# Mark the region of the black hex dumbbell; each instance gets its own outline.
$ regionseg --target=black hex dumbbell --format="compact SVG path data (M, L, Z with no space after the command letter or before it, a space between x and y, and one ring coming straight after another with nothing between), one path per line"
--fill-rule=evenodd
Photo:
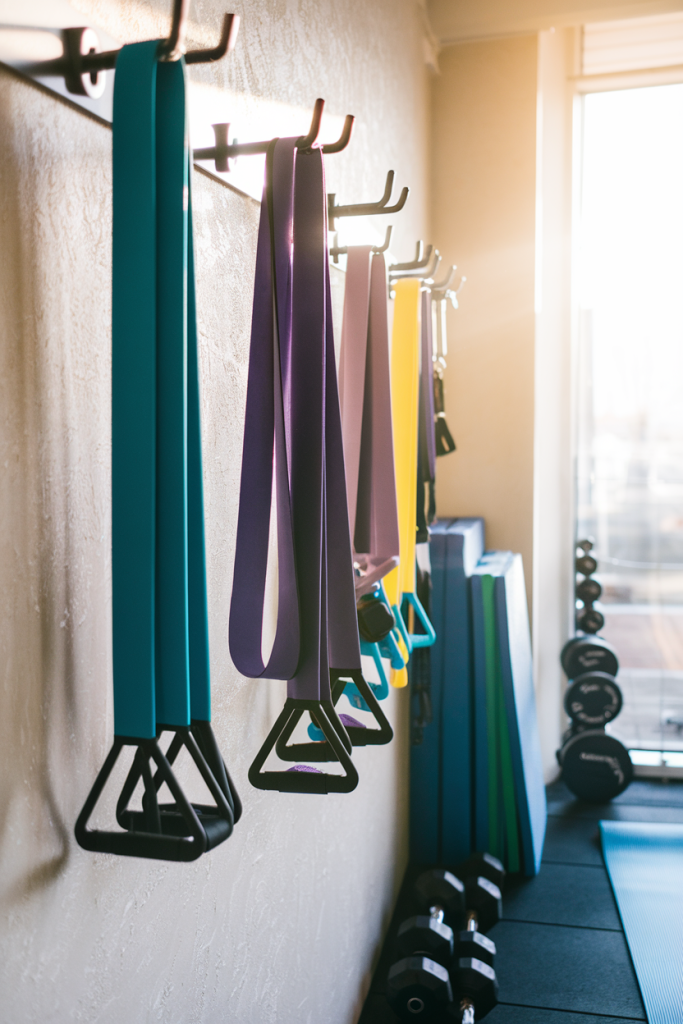
M453 983L455 990L455 1001L450 1010L462 1024L473 1024L488 1014L497 1005L498 987L496 976L492 966L474 958L459 958L452 972Z
M494 970L495 944L482 933L501 919L501 887L505 873L501 863L488 854L475 854L459 868L466 881L443 869L433 869L425 872L416 880L415 893L426 913L412 917L403 922L397 934L397 947L403 958L392 966L388 975L387 997L397 1015L405 1020L428 1019L450 1006L453 1010L451 978L456 986L459 1013L465 999L476 1010L478 1018L488 1012L497 1002L497 984ZM453 927L460 929L454 936Z
M404 1020L429 1020L452 1003L452 991L448 969L452 964L454 948L454 932L444 920L446 903L454 910L460 908L458 885L462 885L456 880L456 905L452 901L452 894L447 883L438 888L433 898L423 901L429 913L411 917L402 923L397 933L396 944L402 958L390 968L387 985L387 999L397 1015Z
M387 999L395 1013L403 1020L411 1021L432 1019L436 1014L449 1008L454 1000L448 970L441 964L427 956L416 955L403 958L391 966L387 981Z

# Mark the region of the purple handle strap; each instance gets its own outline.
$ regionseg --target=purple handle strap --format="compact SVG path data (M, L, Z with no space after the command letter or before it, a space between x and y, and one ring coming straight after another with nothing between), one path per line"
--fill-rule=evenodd
M295 139L281 139L270 146L266 163L266 178L259 231L239 513L229 633L231 655L238 669L247 676L289 679L288 697L297 700L331 701L329 668L357 669L361 664L356 616L339 407L333 344L327 240L326 198L322 150L297 151ZM269 529L274 484L278 558L278 610L274 644L266 665L261 653Z
M398 565L400 548L392 431L386 265L383 253L373 255L371 246L349 247L340 361L340 393L349 520L354 541L355 561L364 574L355 578L356 597L369 592L375 583Z

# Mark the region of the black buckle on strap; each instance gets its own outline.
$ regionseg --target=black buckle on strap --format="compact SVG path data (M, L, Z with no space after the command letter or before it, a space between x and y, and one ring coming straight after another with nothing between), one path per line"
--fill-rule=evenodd
M241 811L241 804L220 756L209 723L193 723L192 727L170 728L175 734L166 754L160 748L158 738L146 739L117 736L76 822L75 835L80 846L88 851L175 861L192 861L228 838ZM123 747L128 745L137 747L134 758L117 802L116 817L123 832L87 828L90 818ZM171 767L183 747L187 749L215 801L215 805L191 804L182 790ZM144 787L141 810L131 810L128 806L140 779ZM174 799L173 803L159 804L156 794L165 782ZM207 761L218 771L219 780ZM153 775L150 761L157 767ZM216 754L222 765L221 773Z
M358 774L350 756L351 742L331 703L319 701L288 698L282 710L248 772L250 784L259 789L318 794L353 792L358 783ZM337 760L344 770L345 775L336 775L313 770L260 771L273 748L282 760ZM326 737L322 743L307 743L286 747L286 740L306 710ZM308 748L315 748L317 752L324 745L329 751L330 757L310 756ZM289 751L297 751L296 756L290 756ZM287 757L282 757L281 748L286 753Z

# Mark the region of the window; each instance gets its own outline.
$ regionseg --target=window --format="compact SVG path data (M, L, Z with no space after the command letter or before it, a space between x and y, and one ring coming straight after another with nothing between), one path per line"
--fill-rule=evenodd
M633 750L636 763L683 765L683 85L669 85L584 95L578 273L579 328L577 435L577 537L593 535L603 593L601 608L607 622L601 634L617 648L621 666L619 681L624 693L624 710L609 729Z

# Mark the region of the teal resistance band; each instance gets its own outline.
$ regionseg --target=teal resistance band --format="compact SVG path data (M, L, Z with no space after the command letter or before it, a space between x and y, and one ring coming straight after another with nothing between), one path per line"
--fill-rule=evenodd
M114 198L112 372L112 571L115 741L76 824L76 839L85 849L173 860L192 860L229 837L242 809L210 727L210 688L198 362L184 61L159 62L156 41L125 46L118 56L114 101ZM88 829L86 825L124 744L136 747L135 757L117 804L117 818L122 833ZM185 746L216 803L208 806L189 803L170 767ZM128 808L139 782L143 787L142 810ZM159 746L158 738L163 730L175 733L165 755ZM157 793L165 782L175 802L159 805Z

